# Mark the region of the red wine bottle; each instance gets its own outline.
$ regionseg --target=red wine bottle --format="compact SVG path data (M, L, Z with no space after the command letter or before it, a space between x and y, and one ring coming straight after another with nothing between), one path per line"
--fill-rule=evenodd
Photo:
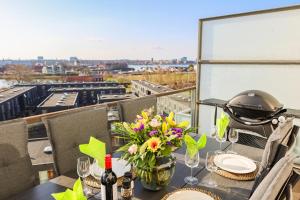
M112 161L110 153L105 156L105 171L102 175L101 180L101 194L102 200L118 200L117 193L117 178L116 174L112 171Z

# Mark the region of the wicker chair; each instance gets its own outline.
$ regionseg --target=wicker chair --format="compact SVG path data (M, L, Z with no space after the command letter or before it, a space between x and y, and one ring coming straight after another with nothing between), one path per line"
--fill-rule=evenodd
M45 124L48 136L53 149L54 164L57 175L65 174L65 173L76 170L76 162L78 157L83 155L79 150L79 145L84 143L88 143L90 136L97 138L106 143L107 152L111 152L111 139L110 135L108 131L107 108L103 107L98 108L94 108L86 109L75 112L67 113L56 116L45 118L42 119Z
M130 122L134 122L135 118L136 120L136 115L140 113L142 110L154 107L154 111L156 114L157 110L157 97L153 96L149 96L145 97L139 98L119 102L119 106L121 111L121 120L123 121Z
M13 196L34 186L35 184L35 178L34 173L31 161L28 152L27 146L28 142L28 138L27 127L25 121L21 120L13 120L0 123L0 199L7 199L11 196Z

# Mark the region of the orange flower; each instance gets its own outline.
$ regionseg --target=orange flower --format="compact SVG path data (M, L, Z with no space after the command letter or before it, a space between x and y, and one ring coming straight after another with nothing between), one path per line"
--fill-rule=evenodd
M149 139L147 143L148 143L148 149L153 152L156 152L157 150L160 146L161 140L157 137L153 137Z

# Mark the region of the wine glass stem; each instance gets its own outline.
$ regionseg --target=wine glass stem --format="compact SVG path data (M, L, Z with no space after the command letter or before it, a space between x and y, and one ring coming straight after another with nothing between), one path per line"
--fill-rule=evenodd
M220 147L220 151L222 151L222 142L220 140L219 145Z
M192 172L193 168L191 166L191 177L193 177L193 173Z
M233 153L234 150L234 143L232 141L232 148L231 149Z
M88 192L88 188L87 188L84 180L86 179L83 177L82 177L83 191L85 195L89 195L87 194Z
M209 184L212 184L212 171L210 171L209 180Z

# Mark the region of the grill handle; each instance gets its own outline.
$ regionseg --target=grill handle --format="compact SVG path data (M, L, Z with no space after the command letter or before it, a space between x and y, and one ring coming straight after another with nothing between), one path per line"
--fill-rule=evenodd
M266 124L271 122L275 116L276 116L285 112L286 112L286 109L282 109L273 114L272 114L270 118L259 122L252 122L244 120L242 120L234 115L231 111L227 106L226 104L223 108L226 113L228 113L231 118L240 123L245 125L252 126L257 126Z

